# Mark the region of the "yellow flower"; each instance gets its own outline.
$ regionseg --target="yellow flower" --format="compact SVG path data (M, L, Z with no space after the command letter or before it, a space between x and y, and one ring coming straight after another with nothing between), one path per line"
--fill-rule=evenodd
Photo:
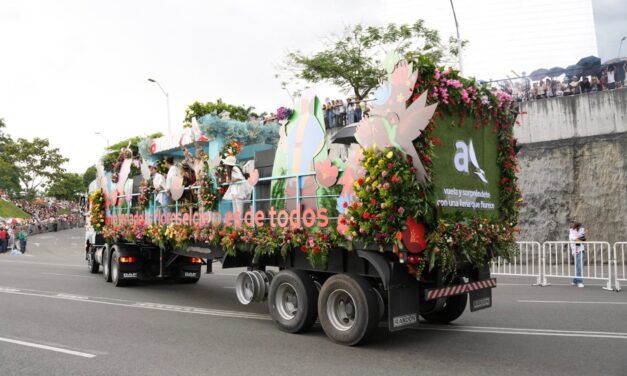
M389 160L390 159L393 157L393 152L391 151L389 151L386 156Z

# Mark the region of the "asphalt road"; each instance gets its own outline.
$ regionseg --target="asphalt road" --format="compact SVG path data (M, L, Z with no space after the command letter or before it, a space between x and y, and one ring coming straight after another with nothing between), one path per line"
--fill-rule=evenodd
M265 304L242 306L237 302L233 287L238 271L214 267L215 274L203 276L197 285L157 283L121 288L105 283L101 274L89 274L83 258L81 229L30 237L27 255L20 256L0 255L0 375L250 375L509 375L627 375L627 294L603 291L599 282L580 289L571 287L566 280L554 280L551 287L531 287L529 278L498 278L499 285L493 292L494 308L473 313L467 312L453 324L444 326L421 325L419 329L391 334L381 327L372 340L360 347L345 347L331 343L318 325L308 334L296 335L280 332L269 318Z

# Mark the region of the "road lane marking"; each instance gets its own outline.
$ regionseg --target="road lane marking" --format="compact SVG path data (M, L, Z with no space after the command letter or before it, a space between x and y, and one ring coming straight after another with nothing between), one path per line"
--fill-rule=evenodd
M237 311L210 309L186 306L181 306L155 303L127 301L116 299L103 298L82 296L78 295L22 289L22 290L6 287L0 287L0 293L56 299L68 300L80 302L92 303L134 308L186 313L224 317L239 318L261 320L271 320L270 315Z
M541 300L518 300L518 303L540 303L563 304L597 304L620 305L627 305L627 302L608 302L586 301L563 301Z
M126 301L117 299L91 297L53 292L45 292L34 290L21 290L9 287L0 287L0 293L48 298L109 305L140 309L146 309L179 313L198 314L212 316L260 320L272 320L270 315L237 311L223 310L155 303ZM526 328L490 327L474 326L432 326L428 324L421 324L415 330L424 330L458 332L476 333L544 336L567 337L594 338L617 339L627 340L627 333L594 331L576 331Z
M60 348L51 346L38 344L30 342L15 340L7 338L0 337L0 342L10 343L30 347L46 350L77 356L88 358L93 358L97 355L77 351Z
M0 260L0 263L19 264L30 264L35 265L50 266L71 267L78 267L83 268L87 267L85 265L71 264L48 263L42 262L29 261L7 260Z
M522 335L545 336L570 337L593 338L616 339L622 339L627 340L627 333L613 332L583 331L572 331L560 330L540 329L518 328L486 327L466 326L433 326L424 325L414 329L421 330L446 331L455 332L485 333L492 334L507 334Z
M41 272L40 274L48 275L61 276L69 276L87 278L93 278L93 276L79 275L73 274L69 274L55 273Z

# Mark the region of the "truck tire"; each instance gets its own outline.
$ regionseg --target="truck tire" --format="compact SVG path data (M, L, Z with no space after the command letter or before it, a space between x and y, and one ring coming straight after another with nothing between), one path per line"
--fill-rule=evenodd
M305 272L301 270L282 270L272 280L268 297L268 306L270 314L281 330L291 333L300 333L309 330L315 322L317 315L317 311L316 306L318 298L318 292L311 277Z
M318 306L318 316L323 329L327 336L333 341L340 344L352 346L365 340L372 335L379 323L379 303L372 287L365 279L359 276L350 274L338 274L329 278L322 286L319 297Z
M115 287L122 287L128 285L128 281L120 278L119 255L116 248L112 251L111 258L110 267L111 281Z
M457 319L464 313L468 299L468 294L462 294L453 296L447 297L443 307L437 311L421 313L420 315L429 322L440 324L447 324Z
M90 273L95 274L99 272L99 268L100 266L98 262L94 259L94 252L91 245L87 251L87 263L88 269Z
M104 280L107 282L111 282L110 258L111 247L107 246L106 246L102 254L103 276Z

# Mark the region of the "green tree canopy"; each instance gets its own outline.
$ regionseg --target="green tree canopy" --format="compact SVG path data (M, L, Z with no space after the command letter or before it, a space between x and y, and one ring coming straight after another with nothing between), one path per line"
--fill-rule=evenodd
M4 133L5 124L4 119L0 118L0 189L6 192L10 197L20 192L20 182L18 176L18 172L10 157L9 151L7 149L8 145L14 143L10 136Z
M456 39L450 37L448 45L443 44L437 30L427 28L423 20L419 20L412 24L397 25L393 23L380 27L358 25L346 27L343 33L325 38L323 50L309 56L299 51L289 53L284 65L280 66L281 76L287 80L281 83L284 88L293 83L303 81L312 83L327 82L336 86L358 99L364 99L378 86L379 80L385 76L385 70L380 67L387 53L395 51L409 61L414 61L419 55L427 55L433 62L441 63L445 57L457 54Z
M65 200L76 200L78 195L84 192L84 187L83 178L80 174L74 173L60 173L56 179L49 185L46 194L49 197Z
M194 117L199 118L207 114L214 114L219 116L225 112L228 112L231 119L242 121L247 121L250 116L258 116L253 111L255 107L238 106L225 103L219 97L214 104L214 102L203 103L196 101L190 105L185 111L185 116L184 123L187 125L191 125L191 121Z
M24 194L28 197L33 197L39 188L43 188L48 184L53 183L64 170L61 166L69 160L60 154L59 149L50 147L49 139L35 138L31 141L21 138L16 141L5 145L5 153L15 167L18 173L19 182Z
M95 165L88 167L82 176L83 183L83 187L85 191L89 188L90 183L96 179L97 171Z

